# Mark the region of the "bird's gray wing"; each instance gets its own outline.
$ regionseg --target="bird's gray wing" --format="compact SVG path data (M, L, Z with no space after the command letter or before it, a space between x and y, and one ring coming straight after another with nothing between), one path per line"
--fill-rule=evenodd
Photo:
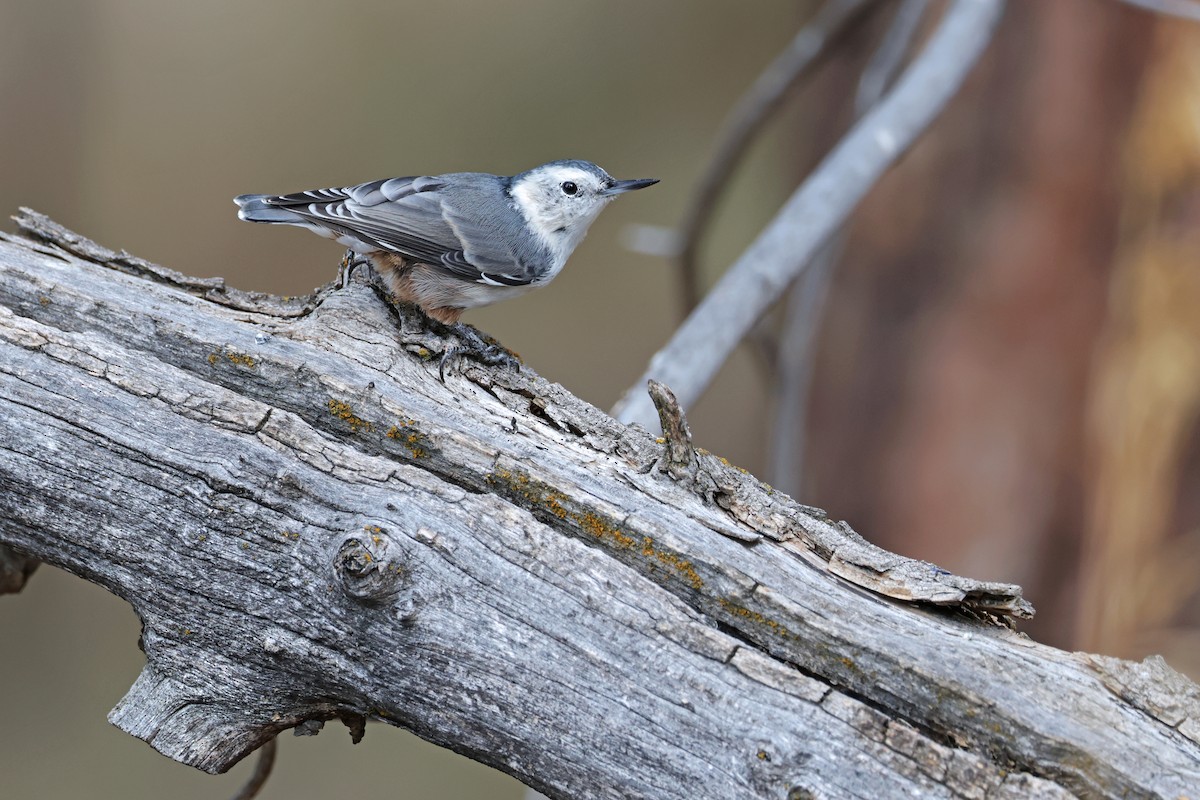
M447 178L422 176L384 179L352 187L315 190L268 198L267 204L285 207L317 224L426 264L440 265L461 279L496 285L522 285L533 280L523 278L513 255L498 237L494 225L469 219L461 213L447 208L446 199Z
M456 182L441 192L443 216L463 246L457 251L442 256L442 264L459 275L473 273L471 279L487 284L499 286L521 286L530 284L542 276L547 256L530 236L514 236L514 232L526 230L527 224L513 206L500 180L490 175L480 175L470 182Z

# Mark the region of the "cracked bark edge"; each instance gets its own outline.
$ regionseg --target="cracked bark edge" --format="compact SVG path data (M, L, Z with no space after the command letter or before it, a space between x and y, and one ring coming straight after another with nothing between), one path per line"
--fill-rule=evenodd
M284 318L302 316L311 312L333 288L332 282L305 296L285 297L259 292L248 292L227 286L223 277L203 278L193 277L144 259L134 256L123 250L114 251L70 230L41 213L26 207L21 207L17 215L12 216L22 234L28 237L62 249L83 259L132 275L136 275L174 286L222 305L246 311L267 314Z
M765 536L820 558L831 572L856 585L894 599L949 607L960 606L969 612L1005 617L1031 618L1036 612L1017 584L983 581L956 575L932 564L891 553L868 543L845 522L832 522L824 510L801 504L724 459L701 448L694 449L691 463L684 468L668 454L673 445L678 453L685 452L687 436L674 433L658 445L636 425L627 427L555 386L529 376L473 370L467 374L482 385L509 393L508 403L523 404L536 397L538 413L550 419L569 419L573 422L560 428L574 433L598 451L623 453L639 471L651 471L656 463L664 464L679 486L727 512L731 525L712 526L724 535L750 543ZM677 426L669 401L662 396L670 427ZM678 420L687 426L680 410Z
M202 693L190 691L178 681L161 673L154 664L147 664L126 694L108 715L108 721L122 730L145 741L160 752L169 754L174 759L209 772L222 770L272 739L283 726L273 730L268 719L255 719L244 707L214 708L211 698Z
M1105 686L1115 695L1144 711L1191 741L1200 744L1200 686L1169 666L1160 655L1149 656L1139 663L1106 656L1086 654L1083 659L1100 677Z

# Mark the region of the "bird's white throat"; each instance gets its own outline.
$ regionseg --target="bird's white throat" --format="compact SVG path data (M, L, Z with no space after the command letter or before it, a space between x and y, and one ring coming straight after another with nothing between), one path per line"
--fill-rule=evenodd
M584 238L589 227L607 203L600 202L579 206L569 200L565 202L554 202L559 198L548 198L543 187L532 181L524 181L512 186L511 194L515 207L527 223L529 230L552 255L552 269L547 276L547 280L558 273L574 250Z

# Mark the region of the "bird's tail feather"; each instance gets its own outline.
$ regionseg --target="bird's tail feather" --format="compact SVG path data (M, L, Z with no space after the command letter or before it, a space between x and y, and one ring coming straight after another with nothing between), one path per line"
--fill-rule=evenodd
M239 206L238 217L245 221L264 223L295 224L304 224L305 220L300 215L281 207L269 205L266 201L271 195L255 194L247 194L234 198L234 202Z

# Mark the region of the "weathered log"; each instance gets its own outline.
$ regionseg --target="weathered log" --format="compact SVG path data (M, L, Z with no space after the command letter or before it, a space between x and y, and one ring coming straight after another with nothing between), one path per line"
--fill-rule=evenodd
M70 570L130 601L142 620L146 668L109 719L173 759L217 773L284 729L340 717L359 736L366 719L393 723L511 774L554 797L792 798L918 795L928 797L1194 797L1200 782L1200 690L1156 658L1138 664L1057 650L1031 641L1003 622L1033 613L1014 586L973 581L875 548L819 510L803 506L693 445L668 391L654 393L671 441L625 426L536 375L462 363L441 383L436 368L450 332L429 330L416 313L390 308L362 281L294 300L244 293L105 249L29 211L17 218L25 237L0 236L0 543L23 578L38 560Z

